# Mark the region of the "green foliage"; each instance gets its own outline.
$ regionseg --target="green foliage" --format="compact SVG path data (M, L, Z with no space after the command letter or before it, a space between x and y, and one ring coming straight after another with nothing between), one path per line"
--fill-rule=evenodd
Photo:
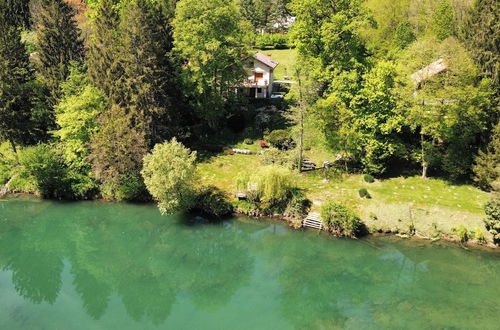
M234 206L236 212L242 214L250 216L258 216L261 214L261 210L258 204L259 203L256 203L251 201L247 201L243 200L244 201L237 201Z
M252 177L251 182L253 181L256 185L256 190L261 201L271 204L279 203L287 199L290 191L293 187L290 178L290 171L280 166L267 166L262 168Z
M329 1L313 0L292 0L289 7L296 17L289 38L294 41L300 56L314 64L314 68L311 73L314 78L323 82L328 86L332 83L332 79L345 70L349 71L358 69L366 64L366 49L359 32L360 28L368 23L368 18L365 10L361 6L359 1L337 1L333 7Z
M118 72L116 77L117 81L113 83L109 97L111 103L119 105L125 109L131 116L134 128L143 134L149 147L175 135L179 111L174 105L179 103L179 98L174 67L170 60L173 45L166 20L160 7L146 0L128 1L122 11L122 19L119 26L119 41L114 54ZM178 98L174 102L173 98Z
M32 93L29 83L33 79L29 59L24 44L21 42L20 29L7 25L5 21L0 21L0 141L9 141L12 145L17 144L23 144L29 140L29 136L31 132L30 117L32 105Z
M293 150L289 151L280 150L276 148L269 148L262 151L260 158L262 163L266 165L276 165L284 167L289 169L293 169L297 167L298 157L297 153Z
M409 73L418 71L441 56L446 56L446 64L448 69L423 81L420 85L416 95L410 90L406 91L411 106L404 110L407 124L421 135L420 152L420 160L431 167L443 170L454 179L468 175L473 161L473 155L477 153L477 139L480 134L484 134L489 125L490 118L494 117L497 111L493 105L493 92L489 80L477 80L477 69L464 48L455 39L450 38L440 42L435 39L431 38L413 43L402 57L402 61ZM414 58L419 55L418 61Z
M413 222L409 224L408 227L408 233L411 235L415 235L416 231L416 228Z
M37 146L27 148L23 151L19 160L24 172L23 176L30 178L38 191L44 198L67 199L72 197L71 184L67 177L67 172L62 160L59 155L57 155L52 146L42 144Z
M221 190L214 186L204 186L196 192L196 196L193 208L207 215L216 217L221 218L219 217L225 216L231 214L233 210L232 205L228 202L227 195Z
M447 38L456 34L456 26L457 26L455 17L454 10L449 0L442 0L438 5L433 14L432 19L432 29L434 33L439 40L443 40Z
M494 195L485 205L484 209L487 217L485 220L485 224L486 228L493 236L493 242L498 245L500 245L500 199L498 196Z
M289 149L292 146L293 140L289 131L280 129L279 130L275 130L271 132L264 137L265 141L268 142L273 146L278 149L283 150Z
M471 236L471 234L467 228L465 226L461 225L459 226L452 229L452 230L458 237L461 243L466 243L470 240Z
M368 183L372 183L375 182L375 178L371 175L369 174L367 174L363 176L364 181Z
M332 201L330 201L323 204L321 208L321 217L324 225L333 233L338 236L357 237L363 232L364 224L356 213L346 206L340 203Z
M408 21L404 21L399 24L396 29L394 35L394 41L395 45L401 49L405 48L414 41L416 40L416 37L414 31L413 33L413 28L412 24Z
M4 23L10 26L17 27L29 27L31 22L30 7L30 1L24 0L4 0L0 2L0 22Z
M370 194L366 188L363 188L359 189L358 193L361 198L371 199L371 195Z
M270 34L272 33L266 33L264 34L258 34L255 40L255 47L261 49L285 49L290 48L289 43L288 35L284 34L276 33Z
M246 75L243 66L249 55L249 46L250 38L248 26L242 19L240 12L235 0L182 0L177 3L175 19L172 21L175 50L183 64L183 77L186 84L185 90L188 95L192 99L200 117L208 121L209 125L213 127L225 114L226 105L237 98L235 86L239 85Z
M69 69L71 61L81 61L83 54L83 43L80 37L80 31L74 18L75 12L72 6L63 0L40 0L35 13L37 18L35 26L36 32L37 55L39 59L39 65L38 70L39 78L50 94L48 98L50 105L55 105L61 95L60 84L65 81L69 74Z
M171 214L180 211L189 210L193 204L194 190L196 152L192 152L181 144L174 138L169 142L165 142L161 144L157 144L152 151L144 157L144 164L141 173L149 193L154 197L162 214ZM220 195L209 193L207 197L219 199Z
M461 30L462 39L472 53L472 58L480 65L483 75L491 79L492 84L495 88L496 96L500 97L500 53L498 50L498 41L500 38L500 10L498 10L498 0L478 0L473 2L472 8L468 10L467 15Z
M249 138L245 138L244 141L244 143L248 145L252 145L254 142L253 140Z
M97 131L97 120L99 115L104 111L106 104L103 95L93 87L87 83L85 73L80 71L79 67L72 67L70 76L67 81L62 84L62 89L64 96L56 107L56 122L59 129L53 132L54 136L59 138L63 147L63 156L66 164L71 167L77 169L90 169L90 164L87 159L89 154L88 145L92 135Z
M239 5L243 19L248 20L254 30L259 30L259 31L268 29L272 27L274 23L279 23L289 15L286 6L290 0L238 0Z
M298 219L302 220L308 213L312 205L312 203L307 197L303 191L296 189L291 191L291 197L284 212L285 217L286 216L294 219Z
M479 151L478 155L475 159L475 163L472 169L474 173L474 180L481 189L488 191L492 190L494 182L500 180L500 122L498 122L494 128L490 143L488 145L485 151Z
M114 0L99 0L95 16L91 26L91 34L88 43L87 59L89 76L94 86L102 90L108 96L110 96L118 78L119 70L116 70L117 62L116 54L117 42L117 28L119 23L119 19L117 11L114 6Z
M91 152L89 158L92 164L92 170L96 178L101 182L103 195L108 198L132 200L139 199L143 199L145 195L126 195L123 191L140 193L140 190L128 189L123 190L120 185L128 183L130 177L136 178L140 178L140 171L142 167L142 158L147 153L146 143L143 135L133 128L130 116L121 108L114 106L102 114L99 120L99 130L92 135L91 139L90 148Z
M270 214L282 213L291 217L298 217L310 207L310 203L305 196L293 183L290 178L291 174L290 170L280 166L274 165L259 168L254 174L240 173L236 180L236 185L239 192L245 192L247 196L248 201L258 204L261 213Z
M478 227L474 229L473 234L473 238L478 242L482 244L485 244L487 241L485 236L481 228Z

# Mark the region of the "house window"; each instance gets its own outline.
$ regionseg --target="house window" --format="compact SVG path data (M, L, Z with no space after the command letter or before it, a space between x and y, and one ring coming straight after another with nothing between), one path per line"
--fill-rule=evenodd
M258 94L262 93L262 88L257 88L257 93L260 93Z
M263 73L260 73L256 72L255 75L255 80L257 81L263 79Z

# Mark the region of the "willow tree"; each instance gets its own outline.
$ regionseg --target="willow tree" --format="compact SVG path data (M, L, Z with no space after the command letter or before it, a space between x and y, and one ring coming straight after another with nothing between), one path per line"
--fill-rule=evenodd
M147 188L150 193L158 203L161 214L169 214L190 209L194 201L195 164L196 156L196 152L192 152L181 144L175 138L171 140L155 146L151 153L144 156L144 165L141 173Z

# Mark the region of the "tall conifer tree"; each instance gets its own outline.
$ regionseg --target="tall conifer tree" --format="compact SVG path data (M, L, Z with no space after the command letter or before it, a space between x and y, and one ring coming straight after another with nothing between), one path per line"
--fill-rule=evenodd
M472 56L480 65L485 76L491 78L496 89L497 96L500 97L500 3L496 0L476 0L473 6L469 11L466 17L462 30L462 38L470 51L472 52Z
M28 136L29 130L29 121L32 104L30 98L30 90L28 84L32 79L32 73L30 67L29 59L24 45L21 41L20 33L19 29L14 26L7 24L7 21L0 21L0 140L5 140L9 141L15 150L15 146L24 142Z
M75 61L81 61L83 56L83 43L80 37L80 32L74 19L75 14L74 9L63 0L40 0L40 4L35 14L36 20L36 41L38 50L40 79L50 94L48 101L52 107L61 95L60 84L68 78L70 62Z
M161 9L147 0L132 0L124 9L124 17L120 26L120 44L116 56L119 62L119 77L111 91L110 100L126 108L132 117L132 125L138 130L144 132L149 145L152 147L156 142L160 142L165 138L171 137L174 133L173 127L176 121L176 113L173 109L171 99L176 90L174 79L174 70L169 58L172 47L169 25Z
M92 26L92 33L89 39L89 44L87 56L88 58L88 73L93 84L104 92L108 96L110 95L112 88L116 81L116 75L113 74L116 67L116 48L117 28L119 21L119 17L114 5L114 0L101 0L97 9L95 19Z

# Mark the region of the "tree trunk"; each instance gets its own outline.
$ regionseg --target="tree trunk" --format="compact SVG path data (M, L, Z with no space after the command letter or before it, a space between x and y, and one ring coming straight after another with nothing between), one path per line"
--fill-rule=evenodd
M421 149L422 167L422 178L425 179L427 178L428 163L425 158L424 139L424 137L422 133L421 136Z
M303 102L302 92L302 88L301 83L300 74L297 69L297 75L299 90L299 144L299 153L298 166L299 172L302 172L303 152L303 145L304 123Z
M11 145L12 149L14 152L16 163L16 165L19 165L19 159L16 146L14 142L11 140L9 140L9 141Z

